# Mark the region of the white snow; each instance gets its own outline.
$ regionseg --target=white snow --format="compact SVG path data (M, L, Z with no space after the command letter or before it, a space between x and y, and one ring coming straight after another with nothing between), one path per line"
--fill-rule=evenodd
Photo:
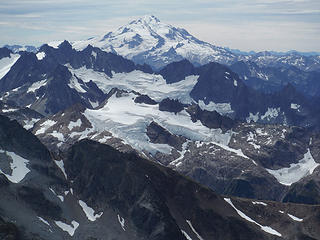
M94 51L93 50L91 54L96 60L97 57L97 53Z
M229 103L215 103L211 101L207 104L204 103L204 101L200 100L198 102L199 107L203 110L212 111L217 111L219 114L224 115L232 114L234 112L231 107L231 104Z
M68 233L71 236L73 236L76 230L79 226L79 223L73 220L71 223L73 225L69 225L63 222L59 221L55 221L55 224L64 231Z
M191 221L187 220L186 221L188 224L190 228L195 234L199 240L204 240L195 229L192 224Z
M239 216L248 221L257 225L264 231L270 234L275 235L281 237L282 235L280 233L268 226L263 226L252 219L246 215L241 211L236 208L233 204L230 198L224 198L224 200L234 208L239 215Z
M269 122L272 119L276 118L276 116L277 118L280 112L280 108L268 108L268 109L265 113L265 114L261 116L261 118L262 120L267 119Z
M72 76L69 81L68 85L69 87L74 89L78 92L81 93L85 93L87 92L80 84L78 80L75 76Z
M190 151L188 150L187 149L188 143L191 141L186 141L186 142L182 144L182 151L178 151L180 155L180 157L179 157L170 163L170 165L175 165L176 167L180 165L181 163L181 159L182 161L184 157L186 152Z
M283 168L276 170L266 169L269 173L273 175L278 181L281 184L289 186L294 183L297 182L304 177L309 175L313 173L313 172L320 164L315 162L311 154L310 149L308 149L307 153L305 153L303 158L297 163L292 163L289 168Z
M95 108L99 106L99 101L94 102L89 99L90 105L91 103L92 108Z
M38 60L43 60L41 59L45 58L46 55L45 52L40 52L36 54Z
M234 153L239 156L247 159L251 159L250 158L243 154L242 150L240 149L235 149L231 148L225 144L213 143L216 145L230 152Z
M0 59L0 79L1 79L9 72L11 68L16 62L20 57L20 55L18 54L10 54L10 57L7 57Z
M48 46L55 48L58 48L59 46L63 41L53 41L48 43L47 42Z
M124 232L125 230L125 220L126 219L122 218L119 214L117 215L118 221L120 224Z
M30 120L26 120L24 121L25 125L22 126L27 130L31 129L34 125L34 124L40 120L41 119L33 118Z
M114 73L113 71L112 77L107 76L104 72L97 72L91 69L87 69L86 67L82 67L78 69L74 69L67 65L67 66L74 76L78 77L84 82L88 82L91 80L97 84L97 85L103 92L108 93L113 88L117 88L122 90L139 92L139 93L148 95L151 98L157 101L160 101L166 98L177 99L181 102L186 104L194 102L193 101L190 96L191 91L197 82L199 76L192 75L185 78L178 82L171 84L167 84L164 78L160 75L144 73L144 72L136 70L128 73ZM79 88L80 86L76 86Z
M60 169L64 175L67 180L67 175L64 168L64 164L63 160L58 161L58 160L53 161L55 162L55 163Z
M75 121L70 121L69 126L68 124L68 129L71 131L74 129L72 128L79 127L83 124L82 123L81 119L78 119L78 120L74 122Z
M184 235L187 240L192 240L192 238L183 230L181 230L182 234Z
M16 154L13 152L9 152L1 150L0 149L0 154L4 154L11 158L12 160L12 162L10 162L10 166L12 171L11 175L4 173L0 168L0 173L3 173L8 179L10 181L13 183L18 183L24 179L26 175L30 172L30 170L27 166L27 165L29 162L29 161Z
M42 218L38 216L38 219L45 224L49 226L51 225L47 222L47 221Z
M294 221L301 222L304 220L288 213L287 215L292 219L293 219Z
M20 109L3 109L1 110L3 113L12 112L19 110Z
M251 121L256 122L259 120L259 112L255 113L257 114L249 113L249 115L246 119L247 123L250 123Z
M256 205L260 205L267 206L267 204L263 202L257 201L253 201L252 204Z
M238 85L237 79L236 81L234 78L234 86L237 87Z
M90 45L101 48L103 50L108 52L113 51L126 58L131 59L138 54L145 53L148 57L152 57L169 64L170 59L166 54L170 49L174 49L178 55L191 61L200 63L201 65L206 63L223 59L231 60L232 57L224 49L216 47L208 43L201 43L191 36L184 30L161 22L153 16L145 16L126 25L121 27L115 31L105 35L82 41L77 41L72 44L74 49L81 50ZM159 43L159 39L164 39L163 44L156 45Z
M35 135L37 135L45 133L46 130L56 124L58 122L56 122L52 120L49 119L44 122L40 124L40 126L41 128L36 131Z
M64 197L62 195L58 195L51 187L49 188L52 193L58 198L59 198L61 202L64 202Z
M300 106L299 104L291 103L291 109L298 110L299 110Z
M49 133L47 134L53 136L53 137L58 139L59 141L64 142L65 141L64 136L62 133L58 132L56 130L51 133Z
M113 136L124 140L124 142L129 144L138 151L146 150L154 155L157 151L169 154L171 151L172 147L166 144L156 144L150 143L148 136L146 134L146 127L153 121L166 129L173 134L184 136L194 141L206 141L219 143L224 145L228 144L232 135L230 131L223 133L221 129L210 129L202 125L200 121L192 122L189 114L184 110L176 114L168 112L160 111L158 105L139 104L134 102L135 95L131 93L118 98L114 95L109 99L106 105L99 109L95 110L88 109L84 112L84 116L91 122L93 129L87 131L96 131L101 132L106 131L112 133Z
M258 135L261 136L267 136L270 135L266 132L262 132L264 131L260 128L258 128L255 130Z
M41 87L45 85L47 81L47 79L46 79L39 81L32 84L28 89L27 93L31 92L35 92L37 90Z
M247 135L247 142L251 145L256 149L260 149L261 147L261 146L256 144L255 141L256 143L256 134L252 132L248 132L250 133Z
M103 212L98 213L100 214L95 214L95 210L88 206L84 201L80 200L79 199L79 204L83 210L88 219L88 220L93 221L95 221L102 216Z

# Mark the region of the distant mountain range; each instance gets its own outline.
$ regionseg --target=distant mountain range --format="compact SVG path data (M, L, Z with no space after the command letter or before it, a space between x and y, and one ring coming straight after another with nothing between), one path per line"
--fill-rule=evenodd
M104 237L112 239L224 239L273 239L319 239L320 169L320 88L319 55L305 56L298 53L279 54L268 52L243 54L203 42L193 37L185 30L162 23L153 16L145 16L99 38L73 42L67 41L45 44L36 50L16 48L0 48L0 193L7 201L0 200L0 239L100 239Z

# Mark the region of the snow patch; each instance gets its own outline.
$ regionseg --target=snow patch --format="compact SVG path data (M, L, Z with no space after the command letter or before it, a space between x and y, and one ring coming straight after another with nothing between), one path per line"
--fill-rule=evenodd
M12 171L11 175L4 173L0 168L0 173L4 174L8 179L10 182L14 183L18 183L24 179L26 175L30 172L30 170L27 166L27 165L29 162L29 160L27 160L18 155L13 152L9 152L1 150L0 149L0 153L4 154L11 158L12 160L12 162L10 162L10 166Z
M249 114L249 115L246 119L247 123L250 123L251 121L256 122L259 120L259 114L261 113L257 112L256 114L250 113Z
M74 89L78 92L80 93L84 93L88 92L84 89L83 88L76 77L74 76L72 76L70 80L68 85L69 87Z
M236 81L234 78L234 82L233 82L235 87L239 86L238 85L237 79Z
M10 57L7 57L0 59L0 79L1 79L9 72L11 68L16 62L20 57L20 55L18 54L10 54Z
M49 119L44 122L40 124L40 126L41 128L36 131L35 135L44 134L46 130L56 124L58 122L56 122L52 120Z
M300 106L299 104L291 103L291 107L290 105L291 109L298 110L299 112Z
M89 102L93 109L94 108L95 108L99 106L99 101L94 102L89 99Z
M55 221L55 224L64 231L68 233L71 236L73 236L76 230L79 226L79 223L75 221L73 221L72 220L71 225L69 225L63 222L59 221Z
M282 235L280 233L268 226L263 226L252 219L246 215L241 211L236 208L233 204L230 198L224 198L225 201L234 208L239 215L239 216L248 221L257 225L264 231L270 234L275 235L281 237Z
M95 57L93 58L96 59L97 57L97 53L94 51L92 51L91 54L91 56Z
M64 197L60 195L56 194L56 192L51 188L49 188L52 193L56 196L58 197L56 198L59 198L61 202L64 202Z
M191 141L186 141L186 142L182 144L182 151L177 151L180 153L180 157L179 157L170 163L170 165L175 165L177 168L181 163L181 161L184 157L185 153L189 151L188 149L187 151L188 143Z
M36 56L38 60L43 60L41 59L45 58L46 55L45 52L40 52L36 54Z
M51 133L49 133L47 134L53 136L53 137L58 139L59 141L64 142L65 141L64 136L62 133L58 132L56 130Z
M263 202L255 201L253 201L252 204L256 205L260 205L267 206L267 204Z
M65 171L64 164L63 160L58 161L58 160L53 161L55 162L55 163L60 169L64 175L67 180L67 175Z
M182 234L184 235L187 240L192 240L192 238L183 230L181 230Z
M215 103L211 101L207 104L205 104L203 100L199 100L198 103L199 107L203 110L212 111L217 111L219 114L224 115L232 114L234 112L231 107L231 104L229 103Z
M72 121L71 120L68 126L69 131L72 131L74 129L72 128L79 127L83 124L82 123L81 119L78 119L78 120L74 122Z
M263 120L265 119L269 121L270 121L270 120L275 118L278 117L278 116L280 112L280 108L268 108L268 109L265 113L265 114L261 116L262 121Z
M38 217L39 220L45 224L49 226L51 225L47 222L47 221L40 217Z
M41 87L45 85L47 81L47 79L45 79L34 83L28 88L27 93L34 92L40 88Z
M297 163L292 163L289 168L283 168L276 170L266 169L269 173L273 175L278 181L280 183L284 185L289 186L294 183L297 182L304 177L309 175L313 173L313 172L320 164L315 162L311 154L310 150L309 148L306 154L305 152L303 159L302 159Z
M31 130L29 129L33 128L34 124L40 120L41 119L33 118L30 120L25 120L24 123L26 123L22 126L27 130Z
M80 200L78 202L88 219L88 220L93 221L95 221L102 216L103 212L98 213L100 214L95 214L95 210L89 207L84 201Z
M119 214L117 215L118 221L120 224L124 232L125 230L126 232L125 228L125 220L126 219L122 218Z
M190 228L195 234L199 240L204 240L195 229L192 224L191 221L187 220L186 221Z
M288 213L287 215L292 219L295 221L300 222L304 221L302 220L304 219L299 218Z

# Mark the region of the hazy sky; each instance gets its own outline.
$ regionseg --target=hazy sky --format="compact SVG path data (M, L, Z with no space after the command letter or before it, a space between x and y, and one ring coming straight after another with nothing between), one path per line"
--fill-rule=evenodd
M30 44L37 45L54 40L79 40L109 32L143 15L154 15L164 22L175 26L182 27L198 38L216 45L245 50L268 50L285 51L294 49L301 51L320 51L320 0L191 0L176 1L162 0L130 0L68 0L0 0L0 45L9 44Z

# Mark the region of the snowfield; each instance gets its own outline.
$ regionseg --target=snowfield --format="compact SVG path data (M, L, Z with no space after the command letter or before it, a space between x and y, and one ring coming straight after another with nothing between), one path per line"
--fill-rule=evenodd
M133 101L138 96L130 92L118 98L114 95L109 99L105 106L95 110L87 109L84 114L94 127L94 131L102 132L107 131L111 133L115 137L122 139L134 148L140 151L145 150L153 154L154 154L158 151L163 153L170 154L172 147L166 144L154 144L149 142L149 138L146 134L146 127L153 121L166 129L173 134L184 136L193 141L197 141L214 142L218 144L227 145L229 142L232 135L230 131L223 133L221 129L210 129L202 125L200 121L192 122L189 114L184 110L176 114L169 112L159 111L159 105L138 104Z
M0 149L0 154L4 154L13 160L12 161L10 164L11 170L12 171L11 174L8 174L4 173L0 168L0 173L4 174L8 179L10 181L13 183L17 183L21 182L30 171L30 170L27 166L29 162L29 160L25 159L18 155L13 152L9 152L1 150Z
M94 71L93 69L87 69L86 67L82 67L78 69L74 69L68 66L70 72L75 76L79 78L84 82L88 82L91 80L96 83L99 88L105 93L109 93L111 89L116 88L127 91L135 91L148 96L156 101L160 101L166 98L177 99L183 103L189 104L193 102L190 96L191 91L197 82L199 76L195 75L189 76L176 83L171 84L167 84L165 80L161 75L144 73L144 72L137 70L127 73L112 73L112 77L107 76L105 73L101 72ZM71 86L80 92L84 91L80 86L76 86L76 83L72 83L75 85Z
M289 186L294 183L297 182L304 177L309 175L313 173L313 172L320 164L315 162L311 154L310 149L308 149L307 153L304 154L304 158L302 159L297 163L290 164L290 168L283 168L276 170L266 169L269 173L273 175L278 181L281 184Z
M16 62L20 57L20 55L18 54L10 54L10 57L7 57L0 59L0 79L1 79L9 72L11 68Z

